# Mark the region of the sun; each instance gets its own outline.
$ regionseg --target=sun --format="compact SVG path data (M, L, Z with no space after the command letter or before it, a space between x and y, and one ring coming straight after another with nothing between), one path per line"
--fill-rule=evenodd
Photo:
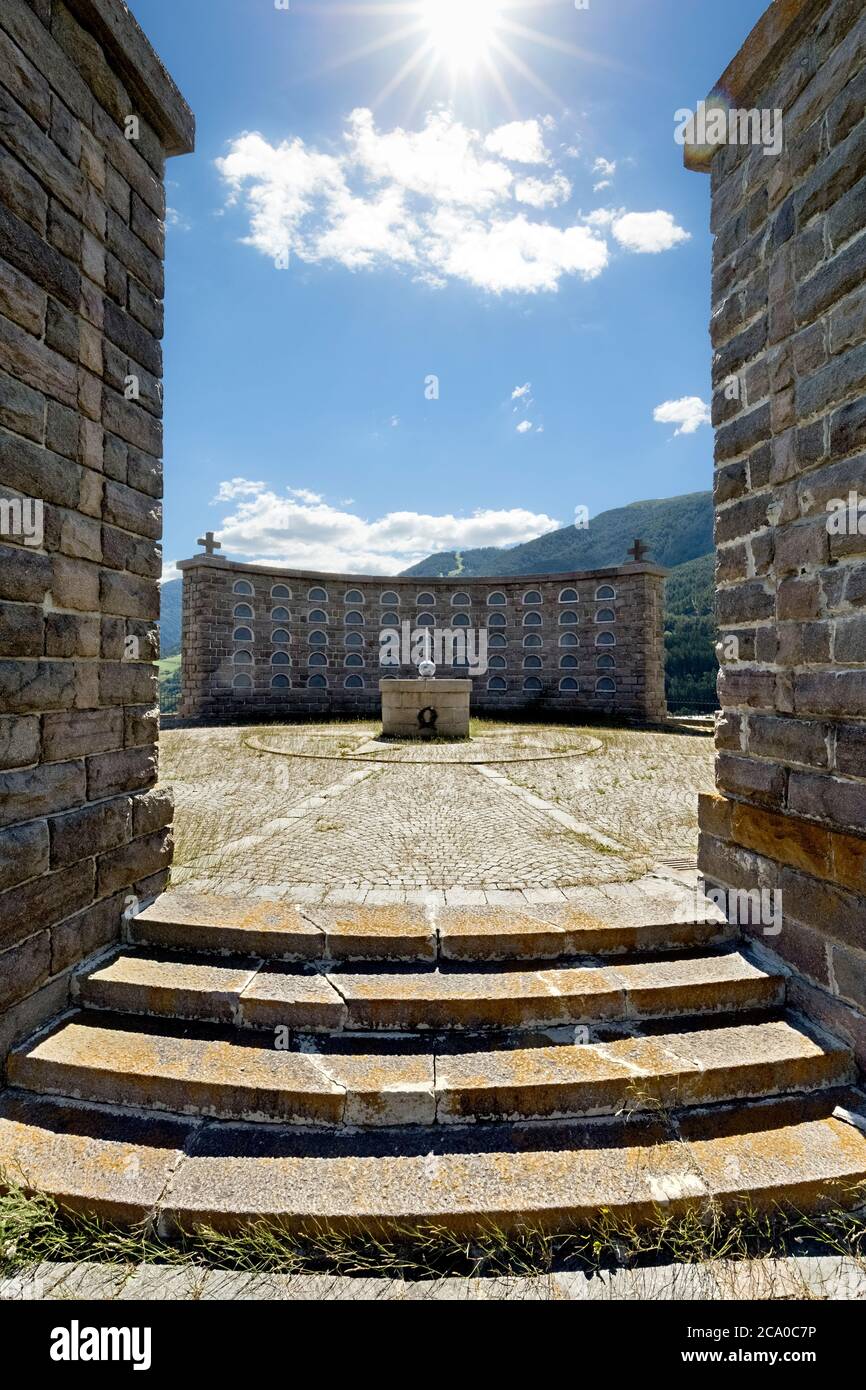
M488 58L496 42L496 37L502 18L500 0L421 0L421 17L432 47L437 56L454 71L469 71Z
M366 17L380 26L380 34L352 50L333 57L319 73L328 72L395 47L410 49L383 86L367 103L375 110L401 88L411 94L409 114L419 105L431 84L444 78L452 97L459 86L480 91L491 83L516 119L519 110L510 90L506 73L522 83L531 84L547 101L565 110L565 104L519 52L528 44L565 54L584 63L611 62L564 40L520 22L534 11L561 7L565 0L327 0L317 0L314 7L306 0L296 0L301 9L315 9L341 23L345 15Z

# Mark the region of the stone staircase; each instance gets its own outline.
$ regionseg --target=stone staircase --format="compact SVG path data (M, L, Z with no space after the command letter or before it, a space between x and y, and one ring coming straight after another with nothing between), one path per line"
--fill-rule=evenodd
M850 1050L785 1010L785 979L749 956L720 915L701 921L687 911L694 895L667 882L603 914L568 904L525 908L315 907L167 894L130 922L125 945L78 977L78 1008L10 1054L0 1108L0 1168L68 1206L125 1221L153 1217L164 1232L205 1221L226 1229L263 1216L293 1227L323 1221L337 1228L430 1222L462 1228L482 1220L568 1227L606 1210L637 1222L708 1203L851 1201L866 1176L866 1109Z

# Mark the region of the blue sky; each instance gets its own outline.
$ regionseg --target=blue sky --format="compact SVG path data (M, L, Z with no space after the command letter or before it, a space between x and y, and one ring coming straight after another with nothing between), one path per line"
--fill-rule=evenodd
M713 436L698 403L710 400L708 179L683 170L673 113L704 98L765 7L764 0L592 0L581 10L570 0L463 0L462 18L448 24L451 1L346 5L325 0L278 10L272 0L132 0L132 8L197 115L197 152L168 165L165 559L168 565L192 553L204 527L222 535L225 553L241 559L386 573L435 550L517 542L573 521L575 513L710 487Z

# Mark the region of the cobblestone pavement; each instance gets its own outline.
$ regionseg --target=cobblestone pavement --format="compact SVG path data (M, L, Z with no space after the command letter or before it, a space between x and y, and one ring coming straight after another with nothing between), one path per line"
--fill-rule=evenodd
M448 902L558 901L579 885L623 883L640 877L663 857L695 855L697 791L712 789L712 739L699 733L519 725L477 725L471 745L379 744L376 723L362 721L337 725L169 730L162 733L162 778L175 788L177 846L172 884L207 892L245 891L268 897L302 900L387 902L435 896Z

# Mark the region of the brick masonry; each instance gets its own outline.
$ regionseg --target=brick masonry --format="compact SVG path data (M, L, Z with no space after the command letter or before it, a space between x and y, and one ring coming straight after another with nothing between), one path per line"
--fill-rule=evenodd
M418 676L410 660L388 672L379 665L381 631L419 632L426 621L432 634L466 628L479 652L480 631L488 634L487 670L472 676L472 709L478 713L616 714L652 721L665 718L663 611L665 569L645 563L558 575L464 580L325 574L230 562L214 555L179 562L183 577L182 717L215 722L300 715L379 714L379 678L388 674L405 679ZM439 676L460 675L458 666L445 664Z
M152 896L163 887L171 854L171 798L156 789L158 724L156 671L162 491L161 376L165 158L193 148L194 122L188 108L125 5L113 0L4 0L0 9L0 650L0 1059L13 1039L64 1007L74 967L118 937L127 898Z
M716 91L736 108L781 109L785 138L780 156L735 144L685 150L688 166L710 169L714 241L712 318L718 619L727 650L722 653L716 771L718 797L702 797L700 863L707 877L726 887L781 889L785 924L779 937L760 939L794 971L790 994L804 1009L854 1043L866 1064L866 449L866 13L860 0L775 0L722 78ZM865 505L860 526L836 535L828 524L828 504L854 492Z

